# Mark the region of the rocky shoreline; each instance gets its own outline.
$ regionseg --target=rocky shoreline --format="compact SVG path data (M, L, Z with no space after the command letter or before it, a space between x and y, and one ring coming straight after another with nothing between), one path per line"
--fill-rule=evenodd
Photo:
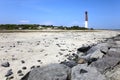
M102 58L106 55L106 50L110 49L109 45L108 48L103 46L100 44L106 45L103 43L106 43L108 39L106 41L106 38L111 38L109 37L115 36L119 34L119 32L115 31L99 31L97 32L58 32L60 33L52 32L39 32L21 33L23 32L17 33L0 33L0 72L0 80L28 80L27 77L30 80L34 80L34 78L42 80L44 79L49 80L74 80L73 74L77 74L75 76L79 73L83 75L82 73L88 73L89 75L89 69L93 69L96 72L90 72L92 73L96 73L97 71L99 75L103 74L101 73L102 71L95 68L97 66L92 66L92 64ZM86 67L76 71L80 71L76 73L74 73L74 71L76 66L78 66L78 65ZM103 47L100 50L96 48L100 48L101 45ZM37 74L36 76L36 71L38 71L38 76ZM94 69L92 68L90 67L94 67ZM32 75L31 77L30 79L30 75ZM41 76L39 76L40 73ZM36 70L35 72L33 71ZM111 73L106 73L109 74Z
M86 46L82 47L77 50L77 53L74 53L68 57L69 61L64 61L59 64L51 64L47 66L43 67L36 67L34 68L24 76L21 80L119 80L120 78L120 44L120 34L115 37L114 37L107 39L103 42L96 45L88 46Z

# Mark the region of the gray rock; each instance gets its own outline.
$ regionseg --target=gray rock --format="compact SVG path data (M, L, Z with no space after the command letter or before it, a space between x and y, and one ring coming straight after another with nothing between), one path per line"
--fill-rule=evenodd
M90 56L90 58L102 58L104 54L98 49L97 50L93 52Z
M115 67L120 61L120 58L111 57L107 56L105 56L105 57L96 61L92 63L91 64L92 67L96 67L98 71L100 71L102 73L106 72L106 71L111 69Z
M12 75L13 73L11 68L10 70L8 70L6 75L4 76L7 77L8 77Z
M82 65L78 65L72 68L71 76L71 80L106 80L105 76L103 75L99 72L97 70L95 67L88 67L87 64L80 64Z
M102 43L100 44L96 44L98 45L94 46L87 51L87 54L90 54L94 52L98 49L104 50L103 49L102 47L109 47L110 45L106 43ZM105 52L106 52L106 51L105 50Z
M120 58L120 51L118 49L114 48L113 48L109 50L107 56L118 58Z
M28 80L67 80L68 76L70 73L70 68L62 64L52 64L45 67L37 68L36 68L32 70L29 74Z
M5 62L0 65L4 67L9 67L10 66L9 62Z
M108 50L108 47L106 46L104 46L100 48L100 51L105 54L107 54Z
M116 68L118 69L113 69L112 71L108 71L105 75L107 78L107 80L120 80L120 68Z
M64 61L60 63L63 64L71 68L77 65L78 64L74 61Z

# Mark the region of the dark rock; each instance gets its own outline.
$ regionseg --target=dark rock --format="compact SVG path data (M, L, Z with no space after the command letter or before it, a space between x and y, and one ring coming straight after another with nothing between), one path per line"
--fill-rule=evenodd
M91 47L89 46L85 46L87 47L82 47L77 49L78 52L83 52L84 53L88 51Z
M41 66L38 66L40 65L36 66L38 68Z
M99 59L95 58L89 58L91 59L87 60L88 65L89 65L93 62L97 61Z
M0 65L4 67L9 67L10 66L9 62L5 62Z
M83 69L80 69L80 74L85 73L89 72L88 71Z
M99 72L98 72L96 68L94 67L87 66L87 64L78 64L78 65L73 67L71 73L71 79L69 80L106 80L105 76L103 75Z
M63 64L71 68L77 65L78 64L74 61L64 61L59 64Z
M23 70L18 70L17 74L18 72L18 74L23 72L21 71Z
M66 79L70 80L68 78L68 76L70 73L70 68L62 64L52 64L45 67L37 68L36 68L31 71L29 75L28 80L68 80Z
M12 69L8 70L6 75L4 76L7 77L8 77L13 74Z
M22 73L20 73L19 76L24 76L24 74Z
M23 60L21 60L21 63L25 63L25 61Z
M28 68L26 67L22 67L23 70L26 70Z
M10 76L9 79L10 80L14 78L14 76Z
M41 62L41 60L37 60L37 62Z
M32 66L31 69L35 68L35 66Z

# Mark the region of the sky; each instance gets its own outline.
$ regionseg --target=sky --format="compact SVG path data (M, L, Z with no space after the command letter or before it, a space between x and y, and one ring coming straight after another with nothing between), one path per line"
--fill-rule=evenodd
M41 24L50 25L67 26L71 26L75 25L84 26L85 16L85 11L88 11L88 20L89 26L90 28L101 29L120 29L120 0L0 0L0 24Z

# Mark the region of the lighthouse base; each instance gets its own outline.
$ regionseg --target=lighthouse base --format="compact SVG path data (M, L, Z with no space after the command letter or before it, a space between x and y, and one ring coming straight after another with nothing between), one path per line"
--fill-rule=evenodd
M85 28L88 28L88 21L85 21Z

